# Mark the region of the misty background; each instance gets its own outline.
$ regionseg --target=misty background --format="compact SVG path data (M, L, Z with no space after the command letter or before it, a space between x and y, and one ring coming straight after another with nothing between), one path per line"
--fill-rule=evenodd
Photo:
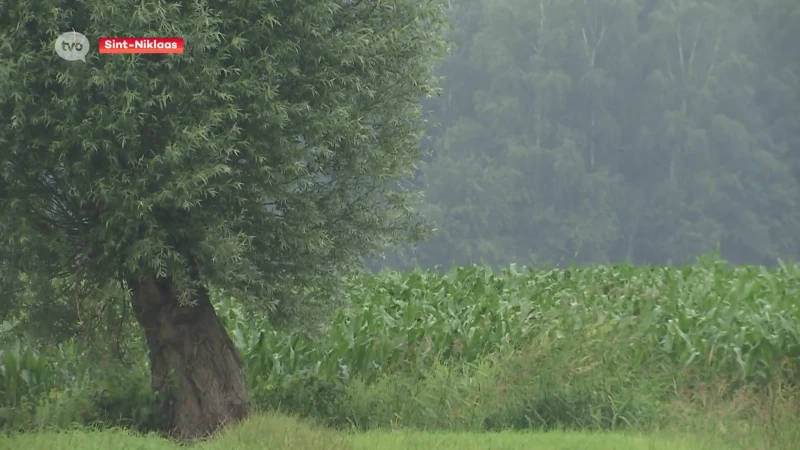
M791 0L451 0L452 52L440 67L442 95L428 102L430 128L424 146L432 152L413 183L426 194L422 210L438 230L428 241L400 253L391 253L376 266L395 268L488 264L501 267L513 263L535 266L632 262L636 264L680 264L715 251L732 263L775 265L779 259L798 260L800 247L800 1Z

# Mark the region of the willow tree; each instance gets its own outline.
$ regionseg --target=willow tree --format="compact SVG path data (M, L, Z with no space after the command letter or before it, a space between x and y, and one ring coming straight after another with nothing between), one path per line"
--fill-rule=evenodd
M186 439L212 433L222 424L239 421L251 411L242 364L210 301L209 285L235 290L241 298L266 309L300 283L325 283L389 243L413 240L424 234L424 226L411 207L413 194L401 185L421 156L417 146L423 120L418 104L433 91L431 65L443 49L444 6L433 0L166 1L98 1L22 0L0 4L0 179L1 278L14 281L19 273L52 279L67 277L98 285L120 278L129 292L133 312L147 339L153 386L168 398L166 430ZM104 55L96 49L99 37L184 37L187 47L183 55ZM59 34L75 30L87 36L93 47L84 62L62 60L53 49Z

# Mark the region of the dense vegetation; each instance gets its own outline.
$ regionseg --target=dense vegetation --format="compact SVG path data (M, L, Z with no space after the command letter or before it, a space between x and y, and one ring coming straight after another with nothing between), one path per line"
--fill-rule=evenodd
M710 258L699 265L675 269L626 266L560 270L506 270L498 274L482 268L455 269L443 275L431 272L385 273L354 278L347 287L349 306L315 336L275 330L266 321L242 313L235 301L219 293L217 307L244 359L251 395L259 408L295 413L338 427L368 429L392 426L458 430L494 430L510 428L649 429L680 421L673 405L713 392L717 401L728 401L742 391L765 392L779 386L784 394L800 385L800 269L790 264L773 270L750 266L734 268ZM124 423L146 429L158 421L149 404L151 399L142 343L134 341L126 359L139 359L132 372L112 363L84 372L91 363L69 344L36 352L26 347L7 347L2 359L3 424L10 428L103 421L109 424ZM753 408L739 418L752 419L761 413Z
M438 230L432 239L386 264L396 268L410 262L429 267L488 263L500 268L512 262L523 264L605 264L626 261L639 264L681 264L712 250L731 262L774 265L777 258L800 259L800 76L800 1L782 0L454 0L451 11L453 51L437 73L443 77L441 96L429 101L429 148L434 152L417 178L426 195L425 215L436 222Z

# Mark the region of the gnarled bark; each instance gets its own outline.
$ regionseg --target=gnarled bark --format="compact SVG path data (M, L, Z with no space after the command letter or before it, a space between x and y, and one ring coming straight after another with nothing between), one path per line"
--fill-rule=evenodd
M173 281L167 278L128 281L132 293L132 306L138 322L144 328L149 352L153 387L165 399L160 406L166 420L164 431L173 437L184 440L199 438L211 435L223 426L238 422L250 413L250 405L242 363L232 342L213 308L206 290L199 291L195 306L180 306Z

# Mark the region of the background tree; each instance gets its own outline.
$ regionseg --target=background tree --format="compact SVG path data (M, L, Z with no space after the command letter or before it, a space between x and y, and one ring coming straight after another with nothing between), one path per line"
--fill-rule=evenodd
M800 8L794 0L453 0L451 11L456 51L438 70L445 80L441 97L431 100L432 141L433 157L420 176L427 198L425 210L440 231L402 262L427 266L474 263L543 265L575 262L584 264L626 261L651 264L681 263L718 248L723 258L735 263L774 264L778 258L800 257L800 98L796 24Z
M421 155L417 145L421 129L420 100L431 93L431 58L441 52L442 7L434 1L401 0L374 2L328 0L196 2L144 1L70 2L24 0L0 5L0 116L6 125L0 130L0 228L3 232L0 281L14 283L19 274L49 280L63 278L98 287L118 278L130 292L133 311L146 336L154 388L164 392L168 431L185 438L199 436L245 416L250 408L240 361L209 300L208 285L230 288L254 309L293 301L302 285L335 282L338 276L356 269L364 256L386 245L419 238L426 228L410 207L413 196L400 185ZM186 55L100 55L93 49L85 63L62 61L51 48L58 34L74 29L94 40L106 36L184 37L187 45ZM16 299L3 297L3 314L12 312Z

